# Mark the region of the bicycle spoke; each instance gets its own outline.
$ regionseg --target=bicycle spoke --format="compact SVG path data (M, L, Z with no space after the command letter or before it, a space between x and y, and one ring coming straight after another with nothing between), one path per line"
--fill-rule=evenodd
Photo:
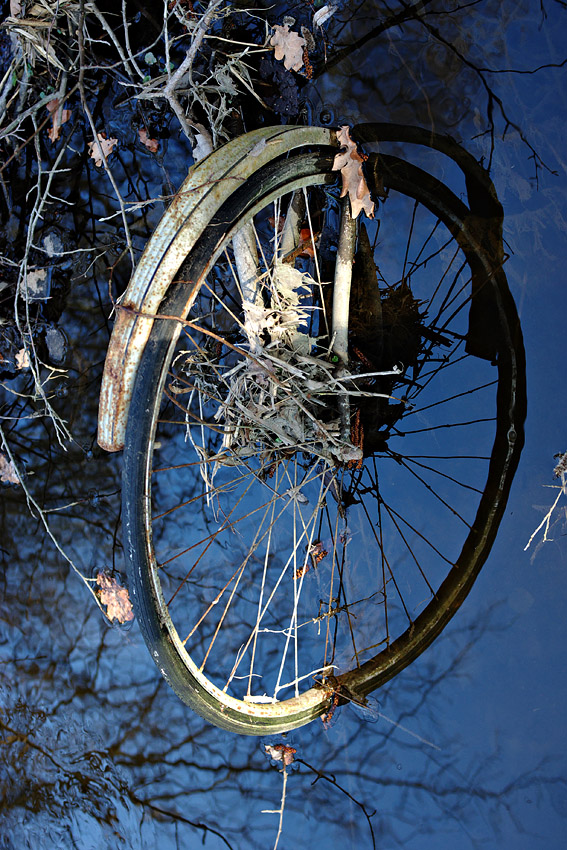
M496 385L498 381L491 381L459 393L456 393L439 400L418 408L414 408L408 411L405 418L408 418L408 416L418 414L443 404L446 404L459 398L462 398L466 396L470 397L473 394L481 391L482 390Z

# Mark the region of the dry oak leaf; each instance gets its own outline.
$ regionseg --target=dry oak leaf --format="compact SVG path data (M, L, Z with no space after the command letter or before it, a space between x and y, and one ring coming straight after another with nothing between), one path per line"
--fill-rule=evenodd
M159 146L159 141L155 139L150 138L148 132L145 128L139 128L138 132L140 140L152 153L157 153Z
M297 751L295 748L282 744L277 744L273 746L269 745L265 745L265 752L275 761L281 761L285 767L289 765L294 761L295 755Z
M19 484L21 483L13 462L0 452L0 482L14 484Z
M100 588L100 600L102 604L107 606L107 616L110 621L117 619L119 623L123 623L128 622L134 619L134 614L127 588L120 586L114 577L103 571L98 573L96 581Z
M345 124L337 133L337 138L342 147L347 149L336 154L331 170L341 170L342 184L341 198L348 194L350 199L353 219L357 217L362 209L369 218L373 217L375 205L371 198L369 189L362 171L362 164L364 157L359 154L355 142L350 138L349 127Z
M304 38L297 33L289 30L289 25L274 25L274 34L270 41L270 45L275 48L275 56L276 60L283 60L285 69L299 71L304 63L304 48L306 43Z
M71 110L67 109L59 109L60 105L60 101L57 98L50 101L45 105L52 118L52 126L48 131L48 136L53 144L59 139L61 126L68 121L71 116Z
M93 141L88 143L89 153L90 157L94 159L96 167L103 165L103 159L100 152L101 147L105 157L108 157L118 143L118 139L113 138L107 139L105 133L97 133L98 143Z

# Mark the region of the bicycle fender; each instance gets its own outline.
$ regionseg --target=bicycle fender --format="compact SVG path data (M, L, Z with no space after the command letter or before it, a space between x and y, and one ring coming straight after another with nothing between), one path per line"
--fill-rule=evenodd
M106 451L117 451L123 448L127 419L136 373L158 309L180 266L203 232L211 218L236 189L267 163L291 150L308 145L336 145L335 132L331 129L299 126L261 128L234 139L194 165L149 240L124 294L116 306L117 317L111 336L104 367L100 396L97 441Z

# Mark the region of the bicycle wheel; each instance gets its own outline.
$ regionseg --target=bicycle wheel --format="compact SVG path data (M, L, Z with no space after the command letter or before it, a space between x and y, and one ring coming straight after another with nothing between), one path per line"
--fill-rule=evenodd
M124 467L124 529L134 603L142 632L158 667L179 697L210 722L238 733L259 735L296 728L327 712L335 697L358 700L402 670L435 639L467 595L492 546L521 450L524 407L523 351L517 316L502 270L497 238L486 239L487 229L449 189L417 167L393 156L371 156L368 179L384 184L380 218L359 232L350 314L348 376L339 376L332 355L329 307L339 219L337 174L331 170L335 149L318 147L274 160L238 186L211 220L187 258L161 307L138 370L128 419ZM494 362L476 356L480 302ZM348 402L348 432L339 410L338 397ZM242 243L253 266L242 264Z

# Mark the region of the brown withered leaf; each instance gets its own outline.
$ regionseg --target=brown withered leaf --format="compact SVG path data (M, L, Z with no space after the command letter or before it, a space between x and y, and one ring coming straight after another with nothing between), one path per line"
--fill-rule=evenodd
M107 572L103 571L98 573L96 581L100 588L99 597L102 604L107 606L107 616L110 621L118 620L119 623L125 623L134 619L134 614L127 588L120 586L114 577L110 576Z
M139 128L138 132L140 140L152 153L157 153L159 146L159 141L155 139L150 138L148 132L145 128Z
M289 30L289 25L274 25L274 34L270 41L270 45L275 48L275 56L276 60L283 60L285 69L299 71L304 63L304 48L306 43L304 38L297 33Z
M309 552L310 555L313 560L315 568L328 554L328 551L324 547L321 541L312 542Z
M71 116L71 110L67 109L59 109L60 105L60 101L57 98L50 101L45 105L50 114L52 119L52 126L48 131L48 136L53 144L59 139L61 126L68 121Z
M114 138L107 139L106 134L104 132L96 134L103 152L106 157L108 157L118 143L118 139ZM95 161L95 165L98 167L104 163L100 153L99 145L94 141L88 143L89 153L90 157Z
M12 461L7 458L4 454L0 452L0 481L4 483L19 484L21 483L14 465Z
M336 154L333 164L332 170L341 170L342 184L341 198L348 194L350 199L353 219L357 217L362 209L368 217L372 219L374 212L374 204L371 198L369 189L362 171L363 156L359 154L355 143L350 136L349 127L345 124L337 133L337 138L343 150Z
M297 750L293 747L282 744L277 744L273 746L269 745L265 745L265 752L275 761L281 761L284 766L290 765L294 760Z

